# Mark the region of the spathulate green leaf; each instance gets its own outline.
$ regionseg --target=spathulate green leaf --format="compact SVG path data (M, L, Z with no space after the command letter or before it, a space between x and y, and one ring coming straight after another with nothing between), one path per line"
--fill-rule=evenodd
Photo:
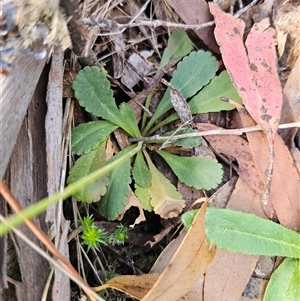
M216 187L221 182L223 173L221 165L215 160L196 157L183 157L177 156L161 150L158 150L157 153L164 158L164 159L168 164L179 179L180 181L184 182L187 186L191 186L197 189L204 189L209 190Z
M135 183L135 193L143 209L149 211L149 212L153 211L153 207L151 204L151 199L150 194L151 190L151 186L150 182L147 186L143 187Z
M225 248L233 252L239 252L252 255L281 256L285 257L300 258L300 236L297 232L293 231L271 221L260 218L252 214L246 214L241 212L225 209L208 208L206 216L206 222L205 226L207 230L207 238L212 241L220 248Z
M118 128L118 126L108 121L92 121L90 122L81 124L72 129L71 144L72 142L72 150L75 154L80 155L84 153L85 154L89 152L96 147L108 137L114 130Z
M119 108L122 119L122 121L126 124L127 132L134 134L131 136L135 137L139 137L141 136L136 119L133 108L128 104L126 103L122 103Z
M86 67L79 72L73 84L73 88L75 92L75 96L79 101L80 105L90 112L97 116L109 121L119 126L126 131L129 135L134 136L134 134L126 124L123 120L122 116L117 107L113 96L113 92L110 87L110 84L106 77L105 73L101 71L98 67L94 66L92 67Z
M130 168L130 158L122 164L116 168L110 173L109 178L109 184L107 188L107 192L101 199L99 203L99 210L101 214L109 220L115 220L123 211L128 202L128 199L130 192L131 175ZM108 163L112 162L116 160L124 155L128 152L132 150L136 145L124 149L118 153L108 161Z
M222 110L231 110L235 108L227 103L220 100L221 97L226 97L233 100L238 103L242 104L242 100L238 94L236 89L233 85L227 71L223 71L220 75L213 78L210 83L201 90L198 94L193 97L189 103L190 108L193 114L212 112L219 112Z
M92 113L97 116L105 119L117 124L119 123L120 114L117 107L113 97L113 92L110 87L110 84L106 77L105 73L101 71L98 67L92 66L94 67L86 67L79 72L75 79L73 83L73 88L75 91L75 96L79 101L80 105L86 108L87 111Z
M105 154L106 139L98 147L87 154L83 155L76 161L74 166L71 168L67 182L69 184L73 183L82 178L88 175L106 165ZM99 201L102 195L106 194L106 186L109 184L108 175L105 175L92 183L84 186L76 192L73 196L79 201L85 202L89 203Z
M212 56L211 52L207 52L200 50L196 52L193 52L179 63L177 68L173 75L171 82L172 86L179 90L179 91L186 99L192 96L204 86L208 84L210 80L214 77L219 67L218 61Z
M170 84L180 92L186 99L192 96L210 81L215 75L218 68L218 64L217 60L213 57L211 53L200 50L198 52L193 52L188 56L183 59L178 65L177 69L174 73L172 78ZM172 108L172 105L170 99L170 89L167 89L163 97L146 127L145 131L148 131L155 121L160 117L166 112Z
M234 107L230 104L220 100L221 97L226 97L233 100L238 103L242 104L242 99L238 94L236 89L233 85L227 71L223 71L219 76L215 76L208 85L207 85L197 94L188 102L188 104L191 110L192 114L196 114L212 112L219 112L223 110L226 111L234 109ZM161 127L174 121L179 119L177 113L173 113L151 129L150 133L154 132Z
M151 171L152 177L150 185L148 194L150 195L150 201L151 205L156 213L158 214L163 218L170 218L178 216L181 212L185 206L185 202L182 198L182 196L171 183L154 165L146 151L143 151L148 164L149 170Z
M263 301L294 301L299 299L300 295L300 263L299 259L285 258L283 262L280 265L272 274L265 292Z
M179 58L181 58L187 55L192 51L194 47L187 34L183 29L174 29L172 33L169 38L167 47L164 51L161 61L160 66L163 67L173 60Z
M137 184L142 187L146 187L151 181L151 177L152 179L151 173L148 168L142 153L142 151L139 151L136 156L136 157L132 172L133 178L136 184Z

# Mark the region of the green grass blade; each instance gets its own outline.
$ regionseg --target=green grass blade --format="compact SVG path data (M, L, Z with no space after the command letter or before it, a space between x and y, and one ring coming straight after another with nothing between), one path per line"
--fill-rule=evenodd
M206 222L205 226L207 230L207 238L215 243L220 248L224 248L230 251L243 253L253 255L279 256L296 258L300 258L300 236L297 232L293 231L271 221L260 218L252 214L246 214L241 212L225 209L208 208L206 218Z
M285 258L284 260L271 276L270 280L266 289L263 301L292 301L299 300L300 296L300 261L296 259L289 258Z
M41 213L45 211L47 207L67 198L71 196L83 186L91 183L101 177L102 177L110 172L115 168L136 154L140 150L143 144L140 141L137 146L129 152L122 157L108 164L104 167L96 171L84 178L74 183L67 186L63 191L56 194L48 198L45 198L38 202L26 208L21 212L17 214L12 215L0 223L0 237L4 235L10 231L14 227L16 227L24 222L25 219L31 219Z

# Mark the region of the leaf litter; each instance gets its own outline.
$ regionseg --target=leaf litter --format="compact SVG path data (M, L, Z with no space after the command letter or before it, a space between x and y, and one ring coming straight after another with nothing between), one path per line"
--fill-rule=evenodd
M278 77L275 52L275 30L270 27L266 19L254 24L246 40L245 47L243 41L244 25L240 20L222 12L212 5L208 6L205 1L195 0L189 2L168 0L152 2L153 7L160 11L157 15L165 14L166 22L172 22L172 13L176 12L186 24L195 24L215 20L217 29L214 33L211 26L195 31L197 35L208 48L216 53L221 52L224 65L240 95L227 83L223 95L214 96L214 102L218 103L217 97L224 96L241 103L241 96L244 105L251 117L239 108L240 115L244 128L257 124L261 125L264 132L247 133L246 137L213 135L205 137L215 153L225 155L230 171L240 176L233 189L229 190L227 208L255 214L266 219L272 217L288 228L299 231L299 174L289 150L277 132L282 106L282 87ZM207 246L205 240L204 217L205 203L194 222L193 233L188 233L179 247L175 246L173 259L168 258L165 270L155 274L145 274L141 276L121 276L106 283L106 287L113 287L143 300L183 300L183 295L192 292L186 300L236 300L240 299L258 260L258 256L249 256L218 249L214 256L214 247ZM111 101L113 93L118 97L133 99L137 92L152 76L147 66L147 72L140 71L141 79L130 85L130 91L111 78L113 84L113 92L107 85L100 91L106 95L102 98L96 98L98 116L107 117L106 125L102 132L97 130L96 122L91 128L86 127L86 139L90 139L93 135L98 136L100 140L113 131L117 120L118 125L133 136L140 134L133 121L142 119L143 111L136 117L129 105L115 106L113 101L104 106L103 102ZM192 120L192 114L216 111L233 109L232 104L220 104L220 109L205 109L194 108L201 105L201 98L210 99L209 89L216 91L208 86L201 90L206 84L226 77L226 70L219 74L218 69L221 64L216 59L208 69L211 73L193 81L199 81L197 89L184 88L185 83L180 76L176 80L179 71L189 74L189 70L181 70L179 65L172 78L174 82L162 80L170 89L171 100L166 107L173 106L182 121L186 122ZM166 217L176 217L187 209L180 193L160 176L160 172L149 160L148 166L152 171L152 179L142 163L134 169L135 185L139 185L141 193L149 205L148 209ZM126 215L131 214L131 206L139 208L138 217L132 220L130 224L136 224L146 219L142 212L142 208L130 185L130 167L128 161L121 170L111 174L112 184L122 189L113 198L117 199L121 196L121 203L128 206L118 208L118 214L113 214L112 219L127 219ZM193 48L192 43L186 39L191 34L182 30L176 30L177 37L184 37L179 47L173 40L169 45L169 54L163 57L165 61L186 56ZM104 164L104 152L96 142L91 148L89 144L79 135L77 139L78 155L93 150L99 154L90 158L92 170ZM265 171L269 169L270 148L275 154L272 181L269 186L269 209L261 202L267 177ZM93 202L109 188L109 182L107 177L93 184L93 196L88 202ZM93 48L102 61L101 52L111 43L113 49L118 53L117 40L111 41L103 37L106 44L96 39ZM139 45L139 32L132 27L129 37L124 30L118 39L129 39ZM157 43L157 37L153 36L150 44L153 48L157 66L160 62L158 52L162 52L161 45ZM85 9L89 15L95 17L105 11L102 6L98 13L90 9L95 3ZM200 131L214 129L214 126L197 124L193 126ZM107 14L101 16L109 19L113 15L114 7L107 7ZM174 199L175 209L164 211L169 205L169 199ZM113 64L120 65L124 57L114 56ZM119 186L120 174L127 179L125 187ZM162 76L168 78L172 71L162 71ZM158 79L152 89L162 89ZM202 50L191 55L210 56L208 52L200 54ZM143 35L147 40L148 28L144 25ZM216 174L216 181L220 181L221 175L217 167ZM118 54L129 57L123 47ZM297 80L293 84L285 88L294 91ZM286 60L294 63L295 52ZM91 96L98 87L96 83L90 90ZM190 183L198 183L191 172ZM189 97L194 97L193 106L189 106ZM293 273L293 262L288 262L288 267ZM160 31L152 30L153 34L162 35ZM195 270L196 263L203 267ZM109 205L99 210L109 210ZM281 56L285 48L281 45ZM197 279L198 286L192 288ZM164 61L161 68L169 63ZM84 88L79 87L77 94ZM176 156L171 154L173 162ZM209 6L214 16L209 13ZM114 151L119 151L115 144ZM122 96L118 95L123 88ZM124 124L124 116L128 117ZM104 198L106 205L109 200ZM261 295L257 300L263 300ZM170 6L174 10L171 14ZM221 35L218 30L224 31ZM191 72L189 80L193 77Z

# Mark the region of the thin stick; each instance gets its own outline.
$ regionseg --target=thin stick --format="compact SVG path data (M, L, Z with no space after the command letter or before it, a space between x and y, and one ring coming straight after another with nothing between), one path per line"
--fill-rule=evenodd
M180 125L172 134L169 138L170 139L168 139L163 143L159 149L160 150L166 147L167 147L168 143L169 142L170 142L172 138L176 135L177 132L181 130L184 126L189 125L191 123L192 119L190 120L189 120Z
M148 137L132 138L129 139L130 142L136 142L141 141L151 143L151 142L160 141L175 141L179 139L197 137L201 136L216 135L242 135L246 133L263 130L261 126L257 125L252 127L237 129L226 129L220 128L212 130L195 132L193 133L182 134L174 136L164 136L156 135ZM300 121L299 121L292 123L282 124L278 126L279 129L292 128L296 127L300 128Z
M216 22L212 21L200 24L190 24L176 23L159 20L143 20L138 22L134 22L141 14L145 10L147 6L150 1L148 0L143 6L137 15L128 23L124 24L120 24L115 21L111 20L101 19L97 21L89 18L82 18L82 22L86 25L94 26L97 25L101 28L107 27L108 22L112 22L114 30L106 33L101 33L97 35L102 36L107 36L119 34L123 33L127 28L142 26L146 26L154 28L161 26L168 27L188 29L197 30L205 28L214 25ZM239 17L249 9L255 5L259 0L255 0L235 13L234 17L237 18Z

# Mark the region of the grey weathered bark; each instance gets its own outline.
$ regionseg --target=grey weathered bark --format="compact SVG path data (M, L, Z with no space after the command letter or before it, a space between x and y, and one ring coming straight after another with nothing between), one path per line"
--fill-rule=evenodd
M10 61L12 61L14 66L12 70L7 75L3 74L0 74L0 93L1 97L0 104L0 178L3 178L5 172L17 138L20 129L25 115L38 81L41 73L45 65L46 59L42 60L38 60L32 56L19 53L18 54L14 54Z
M45 131L44 127L46 111L45 97L48 75L45 71L40 80L36 85L36 88L16 142L11 158L7 174L8 184L12 192L24 208L47 196L47 169L45 147ZM49 263L39 255L20 239L15 236L14 243L20 268L22 282L16 286L16 292L19 300L41 300L42 293L49 273ZM41 246L38 240L26 226L22 225L20 229L25 235L37 244ZM44 216L40 216L34 220L38 226L47 234L47 227L44 222Z

